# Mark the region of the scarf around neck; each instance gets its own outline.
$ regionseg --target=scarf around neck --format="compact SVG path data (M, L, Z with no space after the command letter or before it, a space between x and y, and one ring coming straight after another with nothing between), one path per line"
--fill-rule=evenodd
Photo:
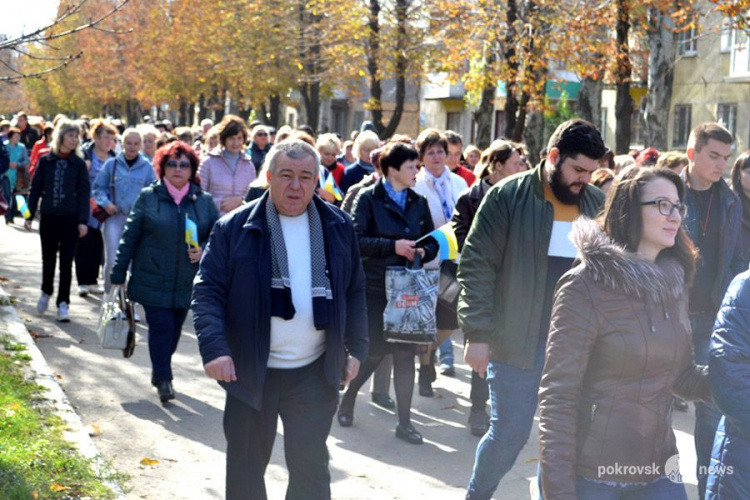
M442 175L436 177L432 173L425 169L425 173L432 181L441 203L441 207L444 213L446 220L451 220L453 210L452 201L452 187L450 184L450 172L445 166L441 174Z
M310 232L311 272L314 323L317 330L325 330L332 322L332 305L333 297L331 285L327 272L327 264L324 240L324 235L320 215L313 201L308 204L307 210ZM266 202L266 220L270 234L272 267L271 284L271 315L286 320L292 319L296 312L293 304L287 252L280 217L270 196Z

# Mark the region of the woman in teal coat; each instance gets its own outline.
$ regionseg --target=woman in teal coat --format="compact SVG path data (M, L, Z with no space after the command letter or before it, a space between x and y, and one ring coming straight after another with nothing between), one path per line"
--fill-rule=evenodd
M174 142L157 150L154 161L160 180L142 190L128 217L111 275L112 285L123 285L128 267L133 262L128 287L129 298L143 305L148 323L148 341L152 367L152 381L162 402L174 399L175 395L172 385L171 357L176 350L190 303L193 279L197 271L204 245L219 214L210 194L202 190L196 177L199 161L192 148L180 142ZM193 244L187 243L186 228L195 225Z

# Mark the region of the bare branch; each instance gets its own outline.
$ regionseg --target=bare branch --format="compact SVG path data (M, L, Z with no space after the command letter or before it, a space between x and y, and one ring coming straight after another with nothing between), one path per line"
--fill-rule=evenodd
M61 69L65 67L73 61L78 59L84 54L80 51L77 55L71 56L65 61L60 64L42 71L34 73L24 74L23 73L18 76L0 76L0 82L7 83L13 83L22 79L37 78L41 78L45 75Z

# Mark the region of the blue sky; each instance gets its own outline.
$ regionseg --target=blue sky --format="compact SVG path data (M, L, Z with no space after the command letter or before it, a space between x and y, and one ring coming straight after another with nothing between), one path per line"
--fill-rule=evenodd
M2 4L0 19L0 33L12 36L17 36L22 33L27 33L41 26L45 23L50 21L55 15L59 4L59 0L0 0L0 4Z

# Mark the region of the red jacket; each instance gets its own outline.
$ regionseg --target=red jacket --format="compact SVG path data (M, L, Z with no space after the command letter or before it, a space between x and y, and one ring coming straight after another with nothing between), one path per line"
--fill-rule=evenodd
M472 186L476 179L476 176L467 168L459 164L452 172L459 176L465 180L468 186Z

